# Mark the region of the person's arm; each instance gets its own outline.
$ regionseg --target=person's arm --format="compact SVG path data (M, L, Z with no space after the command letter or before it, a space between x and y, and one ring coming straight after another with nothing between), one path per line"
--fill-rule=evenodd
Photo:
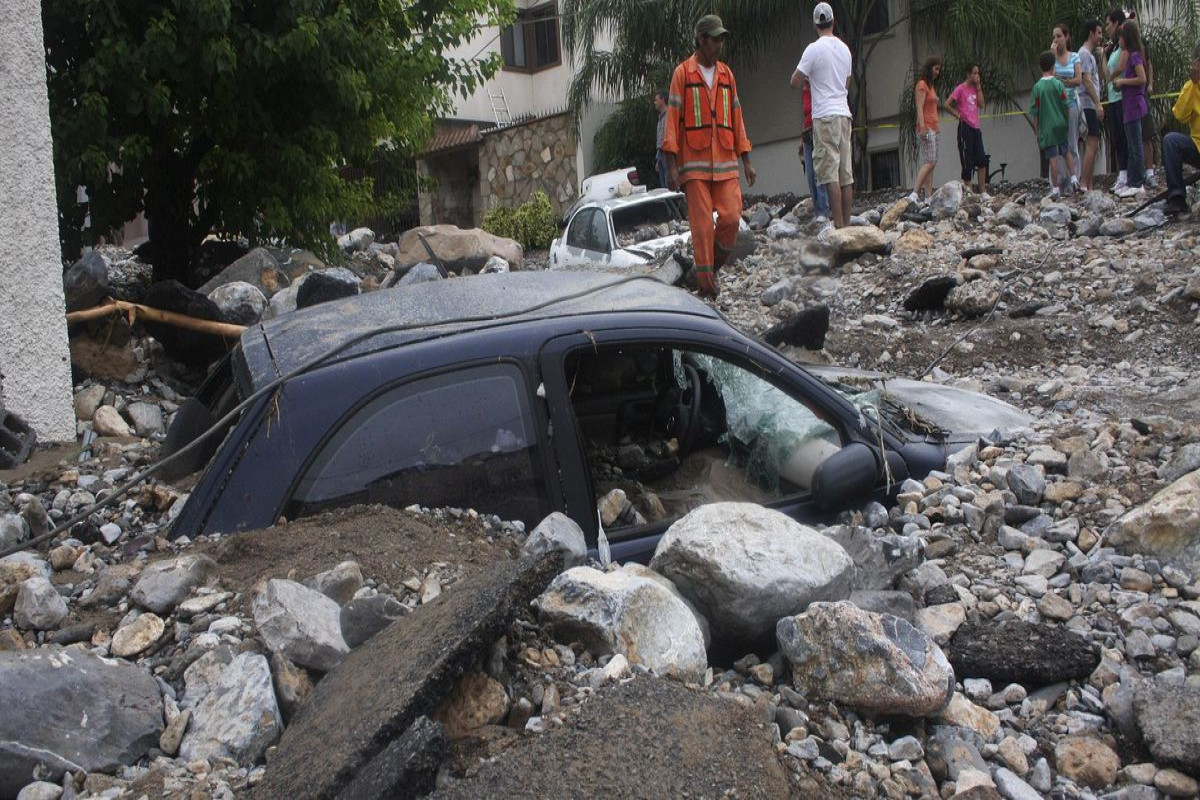
M977 108L982 112L986 106L983 88L981 83L975 87L977 95Z
M1082 81L1082 68L1077 55L1074 64L1073 76L1065 81L1064 82L1067 87L1078 87Z
M915 102L915 121L916 131L918 135L924 135L923 108L927 92L923 87L923 82L919 82L916 87L914 96Z
M792 89L801 89L808 77L798 68L794 70L789 82Z
M1185 83L1172 109L1173 114L1178 121L1190 127L1193 119L1196 115L1195 111L1200 94L1198 87L1200 80L1200 68L1194 65L1189 76L1189 81Z
M957 107L957 89L946 99L945 108L950 115L961 121L961 115Z
M668 188L676 191L679 187L679 173L676 157L680 147L679 142L680 116L682 108L683 86L683 71L678 67L673 71L668 97L667 117L662 148L668 171Z
M1148 59L1144 60L1146 76L1146 84L1147 94L1153 94L1154 80L1154 76L1153 63Z
M1114 82L1114 86L1121 88L1127 86L1144 86L1147 82L1145 66L1139 62L1134 65L1134 77L1119 77Z

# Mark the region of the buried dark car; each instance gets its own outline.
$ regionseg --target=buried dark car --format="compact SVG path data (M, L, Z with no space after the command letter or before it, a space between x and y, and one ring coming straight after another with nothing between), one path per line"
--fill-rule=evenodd
M646 275L624 277L555 271L451 279L334 301L255 325L180 412L168 436L168 450L178 449L226 416L225 427L186 454L195 466L208 463L171 530L174 537L256 528L346 505L365 503L471 508L532 526L553 510L562 511L581 524L594 548L601 524L616 560L647 560L669 523L701 504L729 500L758 502L806 522L828 521L841 509L894 494L901 481L943 467L948 453L990 430L948 432L935 426L911 424L915 416L876 388L839 391L770 347L739 332L702 301ZM1020 411L980 395L968 395L996 406L1000 416L1020 424Z

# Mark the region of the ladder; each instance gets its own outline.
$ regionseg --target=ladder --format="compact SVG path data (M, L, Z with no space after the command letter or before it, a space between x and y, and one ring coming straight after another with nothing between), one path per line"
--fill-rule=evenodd
M487 90L488 97L498 126L506 126L511 125L512 120L504 92L502 87L497 84L494 92L489 83Z

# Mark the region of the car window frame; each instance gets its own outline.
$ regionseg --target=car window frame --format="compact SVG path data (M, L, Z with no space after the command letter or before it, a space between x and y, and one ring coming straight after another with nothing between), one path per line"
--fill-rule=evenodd
M571 219L564 237L564 244L568 247L584 250L589 250L590 238L592 226L591 220L593 215L599 211L594 207L589 206L580 209ZM573 234L577 227L581 228L580 237L583 243L576 243L573 239ZM586 225L583 219L586 215Z
M558 508L559 504L554 501L557 494L554 477L558 470L547 435L547 421L544 403L538 402L537 385L532 382L528 365L523 359L512 357L478 358L405 375L397 379L382 383L371 391L365 393L346 408L343 412L313 444L303 462L295 471L286 489L280 497L275 513L277 520L293 499L299 486L320 455L338 433L363 409L387 393L411 384L449 374L498 365L510 365L515 367L520 375L519 390L532 421L532 432L538 465L541 471L541 502L540 519ZM494 513L486 509L474 509L483 513Z
M570 354L582 348L595 349L624 344L629 346L664 347L702 352L747 369L804 404L835 429L843 446L862 439L861 433L845 423L844 418L816 400L817 390L806 392L802 382L790 380L781 369L756 357L756 349L730 338L705 331L676 328L639 326L627 328L590 329L585 332L565 334L550 339L543 345L539 358L541 374L549 396L558 391L563 394L563 403L551 407L551 420L557 432L555 446L564 449L557 458L562 463L579 464L580 480L564 483L563 490L568 514L581 523L590 547L595 545L599 525L594 484L588 471L587 450L570 400L565 367ZM620 538L613 540L614 560L619 552L628 559L644 555L637 550L638 542L661 535L674 520L622 529ZM814 507L813 496L810 491L774 499L764 506L794 516L802 506ZM809 398L812 402L801 401L789 387ZM824 414L816 413L815 408L825 410ZM808 376L815 386L818 379ZM850 403L839 397L850 408ZM627 542L628 549L620 547Z

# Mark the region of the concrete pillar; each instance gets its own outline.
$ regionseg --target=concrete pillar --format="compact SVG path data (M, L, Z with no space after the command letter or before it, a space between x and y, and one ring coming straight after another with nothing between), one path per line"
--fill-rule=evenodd
M62 278L40 0L5 0L0 6L0 364L2 399L7 409L20 415L36 431L40 441L70 441L76 437Z

